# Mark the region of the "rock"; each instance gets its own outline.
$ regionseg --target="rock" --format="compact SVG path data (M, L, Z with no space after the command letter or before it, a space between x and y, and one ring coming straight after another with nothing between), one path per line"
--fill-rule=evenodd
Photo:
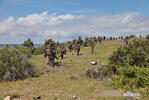
M128 97L137 97L141 95L137 93L133 93L128 91L127 92L123 94L123 96Z
M72 94L67 95L69 96L69 100L80 100L80 97Z
M128 91L122 95L127 98L125 99L128 100L138 100L136 98L140 96L141 95L137 93L133 93Z
M16 98L20 98L22 95L15 94L11 96L12 99Z
M80 97L74 95L72 96L73 100L80 100Z
M33 99L37 100L35 99L41 99L41 96L33 96Z
M6 96L8 97L4 98L4 100L12 100L11 96Z
M46 63L46 65L49 65L49 63Z
M77 96L73 96L73 99L77 99Z
M93 65L97 65L97 62L93 61L91 61L90 64Z
M79 78L77 77L72 75L70 78L71 80L75 80Z

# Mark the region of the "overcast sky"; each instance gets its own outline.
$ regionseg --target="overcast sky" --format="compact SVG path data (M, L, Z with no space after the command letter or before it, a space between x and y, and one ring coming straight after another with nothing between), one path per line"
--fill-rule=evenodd
M149 33L149 0L0 0L0 44L7 43L21 43L28 38L30 38L36 43L44 43L44 39L52 38L58 41L66 41L78 37L80 34L82 37L89 36L104 36L102 35L110 36L129 35L127 34L145 35Z

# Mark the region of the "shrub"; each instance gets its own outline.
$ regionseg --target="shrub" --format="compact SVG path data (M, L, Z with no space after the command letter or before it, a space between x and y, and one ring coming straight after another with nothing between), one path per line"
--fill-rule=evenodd
M143 67L147 67L149 64L149 56L148 58L149 50L149 41L143 40L136 40L134 41L133 41L130 43L124 46L117 49L109 59L109 63L110 62L108 66L109 68L109 70L114 71L112 72L117 73L117 69L119 66L124 67L128 65L133 66Z
M102 67L98 68L97 70L95 69L88 69L86 72L86 76L90 78L102 80L102 79L108 74L104 72L106 72L104 68Z
M118 88L135 92L139 92L141 93L142 88L148 90L149 86L149 50L149 41L145 40L133 40L135 41L131 41L129 44L122 46L115 51L111 57L109 59L109 63L105 71L107 73L113 72L114 74L112 78L113 80L113 86L116 88Z
M22 54L26 55L28 58L31 58L31 54L32 55L30 51L27 47L21 46L15 46L14 48L19 50Z
M43 48L44 47L38 47L40 48L36 48L35 47L34 52L35 55L39 55L44 53Z
M149 40L149 33L146 37L147 40Z
M86 72L87 77L95 79L97 79L99 76L98 72L96 72L96 71L92 69L88 69Z
M118 68L118 70L119 74L115 75L113 78L114 82L113 80L113 86L116 88L120 88L126 90L135 91L135 92L142 88L145 88L149 86L149 69L147 68L143 68L131 66L124 66L126 67L122 67Z
M29 62L28 61L27 57L23 54L17 49L8 47L6 47L1 49L0 50L0 80L3 81L8 81L15 80L24 79L28 77L33 77L38 75L37 72L37 71L33 65Z

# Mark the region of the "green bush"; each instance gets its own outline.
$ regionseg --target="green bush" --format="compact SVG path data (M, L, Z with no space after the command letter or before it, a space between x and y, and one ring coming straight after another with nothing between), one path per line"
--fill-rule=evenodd
M126 90L134 91L135 92L142 88L145 88L149 86L149 69L147 68L143 68L131 66L124 66L126 67L122 67L118 68L118 70L119 74L116 74L113 78L113 86L116 88L120 88Z
M90 78L101 80L103 80L107 74L108 73L104 73L107 72L104 70L108 70L106 68L102 67L101 67L97 69L88 69L86 72L86 76Z
M99 76L98 72L96 72L96 71L92 69L88 69L86 72L87 77L95 79L97 79Z
M122 46L115 51L111 57L109 59L109 63L105 69L106 69L105 72L108 73L112 72L115 74L113 75L112 76L113 82L113 86L116 88L118 88L135 92L140 92L141 94L141 90L144 89L148 90L149 86L149 41L147 40L143 40L139 39L141 40L135 40L130 42L129 44ZM108 75L110 75L109 73Z
M29 58L31 58L32 53L31 52L27 47L21 46L15 46L14 48L19 50L21 53L25 55Z
M131 42L127 45L124 45L124 46L117 49L109 59L109 66L108 64L109 70L110 70L114 72L115 73L117 73L117 67L118 69L120 65L121 67L126 66L132 66L145 67L149 66L149 56L148 58L149 52L149 41L143 40L135 40Z
M38 75L38 73L34 66L29 62L28 61L27 57L23 54L17 49L8 47L7 47L0 49L0 80L3 81L8 81L17 80L24 79L28 77L33 77Z
M35 47L34 52L35 55L39 55L44 53L43 48L44 47L38 47L40 48L36 48Z

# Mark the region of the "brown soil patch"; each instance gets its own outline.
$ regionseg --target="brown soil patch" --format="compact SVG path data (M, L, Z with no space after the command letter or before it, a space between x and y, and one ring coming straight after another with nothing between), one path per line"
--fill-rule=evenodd
M121 92L118 90L96 90L93 94L93 96L97 97L98 96L107 96L112 97L115 96L113 97L118 96L122 96Z

